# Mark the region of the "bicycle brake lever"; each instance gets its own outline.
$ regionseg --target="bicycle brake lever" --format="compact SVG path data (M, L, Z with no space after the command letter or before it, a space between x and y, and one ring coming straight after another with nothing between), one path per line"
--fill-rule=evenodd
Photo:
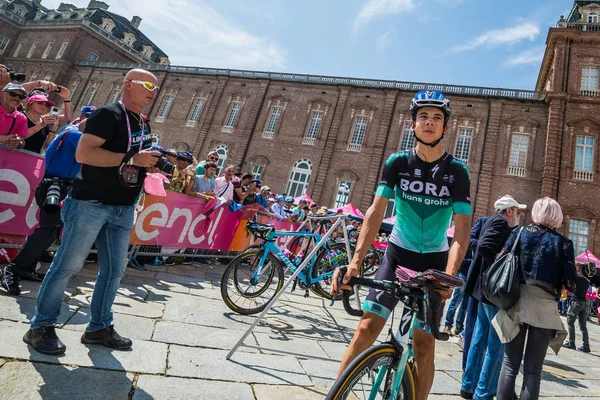
M345 274L347 269L346 266L344 266L339 268L340 272L340 274L338 277L337 281L338 285L338 289L332 296L331 303L330 301L330 306L333 306L335 302L335 296L343 292L341 287L343 278Z

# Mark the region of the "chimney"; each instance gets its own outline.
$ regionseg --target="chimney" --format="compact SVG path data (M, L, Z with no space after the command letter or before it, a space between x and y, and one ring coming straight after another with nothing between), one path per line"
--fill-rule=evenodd
M133 16L131 23L134 28L138 29L140 24L142 20L142 18L138 16Z
M87 8L90 9L97 9L108 10L109 6L108 4L101 1L91 0L90 1Z

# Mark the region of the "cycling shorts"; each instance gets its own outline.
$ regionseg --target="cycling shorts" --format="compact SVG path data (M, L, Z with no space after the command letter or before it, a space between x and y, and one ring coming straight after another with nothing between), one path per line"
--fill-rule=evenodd
M374 279L378 280L397 281L395 271L399 266L419 272L423 272L430 269L445 271L448 257L448 252L423 253L418 253L407 250L392 243L388 243L388 246L379 269L376 274ZM365 301L362 308L363 310L387 319L397 304L399 300L393 296L376 289L371 288ZM412 325L416 328L431 334L429 329L425 327L423 306L419 310ZM441 312L437 319L441 319Z

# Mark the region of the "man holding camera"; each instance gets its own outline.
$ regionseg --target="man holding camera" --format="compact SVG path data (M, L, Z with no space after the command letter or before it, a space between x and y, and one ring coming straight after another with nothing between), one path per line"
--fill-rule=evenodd
M127 253L130 233L134 222L134 206L138 200L147 170L157 172L154 166L161 154L151 150L151 132L147 122L141 115L142 110L151 104L158 92L157 78L150 72L139 69L129 70L124 79L122 100L100 108L89 117L76 152L76 160L82 163L81 174L76 178L72 192L65 200L62 212L64 227L61 245L39 290L35 314L31 321L31 328L22 339L38 352L55 355L64 353L66 348L57 336L54 327L58 317L65 289L70 278L81 269L91 246L95 242L98 252L99 273L97 277L90 306L91 319L80 341L86 344L99 344L111 348L125 350L131 347L132 341L119 335L114 329L111 309L127 262Z
M73 125L69 125L59 135L56 140L51 143L46 152L46 164L44 178L35 190L35 200L40 209L39 226L27 239L23 247L12 262L0 271L0 286L10 294L15 295L20 295L19 280L28 280L41 282L45 275L36 272L36 266L49 246L57 239L63 227L60 212L60 202L66 197L72 186L73 180L81 168L75 159L75 153L82 133Z

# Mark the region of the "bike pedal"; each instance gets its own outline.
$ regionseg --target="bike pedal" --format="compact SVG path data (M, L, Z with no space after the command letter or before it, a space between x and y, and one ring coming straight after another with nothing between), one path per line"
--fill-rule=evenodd
M305 292L304 297L307 298L309 297L309 290L307 289L305 289Z
M291 292L294 292L296 288L298 281L298 279L296 278L293 283L291 290Z

